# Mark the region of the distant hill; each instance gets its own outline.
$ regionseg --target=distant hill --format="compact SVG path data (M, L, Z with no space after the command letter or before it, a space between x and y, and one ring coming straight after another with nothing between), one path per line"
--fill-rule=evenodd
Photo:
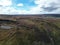
M5 17L9 16L13 16L11 17L16 16L44 16L42 15L47 16L51 16L56 17L60 17L60 14L0 14L0 16L7 16Z
M55 17L60 17L60 14L45 14L43 15Z

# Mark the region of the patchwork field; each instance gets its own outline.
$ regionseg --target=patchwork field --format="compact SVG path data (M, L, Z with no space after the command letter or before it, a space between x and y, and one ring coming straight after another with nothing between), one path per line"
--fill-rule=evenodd
M60 18L54 17L45 17L41 16L43 17L39 16L0 16L0 45L60 45Z

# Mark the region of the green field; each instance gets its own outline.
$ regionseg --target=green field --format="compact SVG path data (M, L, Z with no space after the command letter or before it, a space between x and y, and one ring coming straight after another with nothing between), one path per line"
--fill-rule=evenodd
M60 19L56 18L42 18L38 16L39 17L33 17L35 16L31 17L25 17L13 18L17 20L10 20L6 19L0 20L0 45L60 45ZM6 27L1 28L1 26L9 26L13 27L9 29L6 29Z

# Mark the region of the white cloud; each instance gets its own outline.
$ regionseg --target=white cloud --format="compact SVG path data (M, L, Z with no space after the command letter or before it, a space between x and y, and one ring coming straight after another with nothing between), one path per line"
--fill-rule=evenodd
M18 10L12 7L8 7L10 6L6 7L0 7L0 14L27 14L27 11L25 10Z
M38 5L34 7L30 7L28 11L26 10L18 10L14 8L13 7L13 6L11 8L12 3L13 5L12 1L13 0L0 0L0 14L45 14L54 13L58 13L56 14L60 13L60 4L59 0L36 0L34 1L35 3L36 4ZM46 11L48 9L45 9L45 10L43 9L49 7L54 7L59 8L50 12ZM24 6L24 4L23 3L19 3L19 4L16 5L20 7ZM43 7L45 8L42 8Z
M22 3L18 3L20 4L17 4L17 6L21 6L20 7L24 5Z
M4 6L8 6L12 5L12 1L10 0L0 0L0 5Z
M60 7L60 3L59 0L36 0L34 1L36 5L37 3L37 8L35 10L37 9L38 12L41 13L48 13L46 14L53 13L59 13L60 9L59 11ZM55 8L57 9L53 11L51 10L49 10L53 8ZM48 10L52 11L51 12L46 11ZM40 10L39 9L42 9L42 11ZM42 8L43 6L44 8ZM46 9L44 9L45 7ZM48 7L49 9L47 9ZM38 7L39 7L40 8L38 8ZM39 12L39 11L40 11L41 12Z

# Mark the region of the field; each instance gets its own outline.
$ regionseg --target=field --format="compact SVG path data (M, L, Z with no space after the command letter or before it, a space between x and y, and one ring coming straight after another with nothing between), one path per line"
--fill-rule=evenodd
M13 16L15 15L11 16L13 15L9 16L5 15L4 17L4 15L2 16L1 14L0 19L0 45L60 45L60 17L55 17L47 16L49 17L43 16L38 16L40 15L36 16L31 16L33 15L29 16Z

